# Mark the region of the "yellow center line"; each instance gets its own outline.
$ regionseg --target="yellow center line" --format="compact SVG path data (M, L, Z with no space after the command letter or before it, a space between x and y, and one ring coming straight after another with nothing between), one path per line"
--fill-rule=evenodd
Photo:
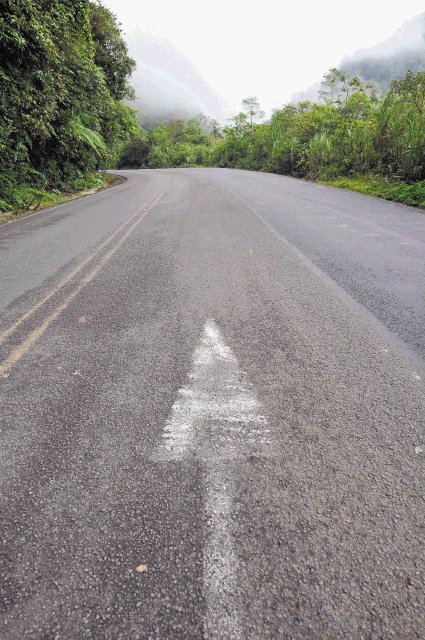
M37 328L33 330L23 342L11 352L7 358L0 364L0 377L8 372L12 366L18 362L27 352L32 346L45 332L48 328L61 314L84 288L88 284L92 281L99 272L105 266L126 240L147 215L151 209L158 201L164 193L165 188L153 199L144 212L121 237L118 241L101 259L96 265L87 275L83 277L79 284L65 299Z
M18 329L20 325L28 319L57 293L64 287L90 263L126 226L130 224L139 213L137 212L123 223L94 251L90 255L77 265L75 269L70 273L53 289L41 300L29 309L15 322L2 332L0 332L0 345L10 335ZM152 207L158 196L154 196L156 197L147 205L146 209L150 209Z

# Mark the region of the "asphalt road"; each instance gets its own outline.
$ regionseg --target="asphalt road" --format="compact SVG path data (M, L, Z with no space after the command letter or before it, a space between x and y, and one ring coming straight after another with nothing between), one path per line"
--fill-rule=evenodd
M127 182L113 189L0 227L1 387L0 482L1 489L0 636L4 640L97 639L120 640L146 639L405 639L425 637L425 510L424 506L425 422L425 215L419 211L354 194L273 175L217 169L126 172Z

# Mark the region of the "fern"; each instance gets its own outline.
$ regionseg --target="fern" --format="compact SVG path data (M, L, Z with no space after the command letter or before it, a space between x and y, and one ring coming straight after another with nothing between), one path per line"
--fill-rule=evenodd
M79 118L78 118L71 122L71 130L73 135L81 142L85 144L89 147L100 157L106 150L106 145L101 135L89 128L84 125Z

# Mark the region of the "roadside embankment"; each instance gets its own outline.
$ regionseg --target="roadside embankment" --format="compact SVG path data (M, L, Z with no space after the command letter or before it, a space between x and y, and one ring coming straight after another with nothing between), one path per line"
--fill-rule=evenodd
M410 183L389 180L381 176L364 176L359 175L350 177L342 177L331 180L318 180L323 184L354 191L407 205L425 209L425 181L421 181Z
M125 179L117 175L112 175L104 172L92 174L84 179L76 180L67 188L60 190L42 190L26 185L19 185L14 189L8 202L0 199L0 223L9 221L16 218L32 214L32 213L55 206L90 195L92 195L99 191L104 190L125 182Z

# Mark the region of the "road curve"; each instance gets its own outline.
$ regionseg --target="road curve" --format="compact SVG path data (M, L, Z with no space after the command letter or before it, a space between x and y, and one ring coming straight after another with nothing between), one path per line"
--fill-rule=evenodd
M0 575L0 637L8 640L93 639L359 639L422 638L425 627L424 490L425 440L425 216L421 211L280 176L222 169L177 169L124 172L127 182L111 190L0 227L0 383L2 426L0 437L1 534Z

